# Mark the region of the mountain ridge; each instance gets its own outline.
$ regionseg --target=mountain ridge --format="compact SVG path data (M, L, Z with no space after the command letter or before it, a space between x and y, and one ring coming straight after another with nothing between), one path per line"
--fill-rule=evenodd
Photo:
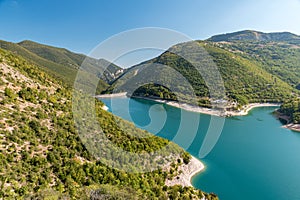
M288 97L292 93L293 88L278 77L268 72L257 63L251 60L208 43L200 42L201 44L210 55L218 67L223 78L228 100L232 102L237 101L240 106L250 103L268 102L272 103L276 102L277 103ZM209 92L205 82L201 77L195 75L197 72L190 63L179 57L167 51L156 58L149 61L149 63L167 65L183 75L190 83L199 99L197 100L203 102L199 105L205 106L208 105ZM163 99L172 100L170 97L175 95L170 94L163 89L151 86L148 90L144 87L136 91L141 95L160 97ZM121 76L123 81L127 79L130 80L130 77L136 76L135 79L137 83L143 81L144 77L148 77L144 70L144 74L139 74L138 67L144 65L138 65L129 69L125 74ZM118 78L115 82L107 91L121 92L125 92L124 89L119 91L118 88L122 88L123 83L118 84ZM173 75L170 74L170 70L163 73L155 75L158 79L165 80L172 79ZM175 82L169 84L177 85L176 80L172 80ZM140 81L138 80L138 76L140 76ZM132 88L126 88L132 91ZM151 73L150 69L147 73ZM126 73L128 76L126 79ZM130 84L133 86L136 84ZM179 85L182 84L178 82Z
M21 56L26 59L26 60L39 66L61 80L64 83L71 87L73 86L77 74L77 70L81 67L82 62L85 61L85 64L89 66L89 71L86 72L85 76L95 76L100 79L97 87L100 92L107 87L109 82L116 78L122 73L122 69L118 66L102 59L96 60L98 59L90 58L82 54L74 53L64 48L59 48L47 45L41 44L28 40L26 40L16 43L0 40L0 48L8 50L16 54ZM103 71L105 66L107 67L105 71ZM88 86L92 83L87 83Z
M266 33L258 31L252 30L244 30L242 31L237 31L237 32L221 34L213 36L207 39L207 41L218 42L224 41L224 42L245 41L252 41L271 42L271 41L278 42L287 42L291 44L300 44L300 36L292 33L290 32L274 32Z

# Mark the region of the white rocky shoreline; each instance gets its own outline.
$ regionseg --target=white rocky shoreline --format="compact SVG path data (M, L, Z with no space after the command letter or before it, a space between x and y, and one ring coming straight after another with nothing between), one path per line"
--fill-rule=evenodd
M282 104L276 103L252 103L245 106L240 110L238 111L222 111L214 109L201 107L199 106L191 105L187 103L176 102L174 101L164 100L148 97L144 97L134 96L133 98L143 99L165 104L188 111L193 112L211 115L216 116L226 117L235 116L243 116L248 115L249 111L250 111L254 108L261 107L274 107L279 106ZM108 94L94 96L97 98L107 98L122 97L126 97L128 93L124 92L120 93Z
M184 187L193 187L191 181L193 176L199 173L205 169L205 167L203 163L199 160L196 158L192 156L192 157L189 163L187 164L181 164L183 165L179 166L178 171L180 171L182 172L171 180L167 179L165 183L168 186L181 185Z

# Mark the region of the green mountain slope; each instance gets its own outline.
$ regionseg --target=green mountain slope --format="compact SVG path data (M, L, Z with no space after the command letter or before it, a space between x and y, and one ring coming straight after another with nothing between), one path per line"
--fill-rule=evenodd
M72 67L75 69L79 69L82 63L87 57L86 55L74 53L66 49L41 44L31 41L26 40L19 43L18 44L33 53L45 59L64 66ZM104 76L99 77L108 83L114 80L123 70L118 66L103 59L97 60L92 58L88 58L89 60L89 65L90 73L100 75L101 72ZM106 71L103 73L100 69L104 67L107 67Z
M203 47L217 66L223 79L226 92L227 100L229 100L229 106L232 106L234 102L238 102L238 107L245 104L257 102L281 102L285 99L288 99L292 94L293 90L292 86L280 79L280 77L270 73L264 68L262 63L241 55L240 54L222 47L217 43L206 41L198 41L198 45ZM174 69L186 78L189 82L198 98L199 104L203 106L209 106L209 102L210 94L207 86L204 80L199 74L193 65L186 60L173 53L174 49L178 51L182 49L185 51L193 52L193 49L189 49L189 43L179 44L172 47L169 50L158 57L147 62L147 63L160 64L166 65ZM148 75L145 73L139 76L140 71L136 71L145 63L133 67L110 87L106 92L118 92L123 90L125 91L129 89L121 86L123 85L136 86L133 84L127 84L134 79L137 83L139 78L142 80ZM136 90L135 95L146 96L150 96L160 98L176 100L175 95L156 85L146 85ZM176 79L174 74L169 70L165 70L167 71L156 74L157 79L169 80L174 85L182 85L181 81ZM184 95L184 87L180 92ZM207 65L206 67L208 70L211 66ZM147 73L155 73L150 70Z
M200 199L204 194L209 199L215 199L215 195L208 195L192 188L183 188L179 186L169 187L165 186L165 180L179 173L176 169L180 165L189 162L190 156L174 144L170 144L171 150L176 156L170 157L163 162L173 163L167 170L160 169L150 173L128 173L111 168L103 164L88 151L82 143L75 128L72 110L72 90L62 85L50 74L21 57L8 51L0 49L0 144L0 199L88 199L92 197L98 199L104 198L109 199L185 199ZM159 138L134 127L131 123L124 121L101 109L102 103L96 100L97 121L98 120L105 134L116 144L131 152L145 151L150 152L169 144L167 140ZM122 125L122 131L116 123L116 118ZM132 135L143 135L148 137L132 137ZM130 131L127 135L124 130Z
M289 123L300 124L300 100L299 98L295 98L293 99L292 99L285 101L281 107L280 106L279 112L284 115L288 117L287 123Z
M210 38L209 41L213 41L215 45L221 48L239 55L245 58L253 61L258 63L261 67L270 73L276 76L298 89L300 88L300 36L295 35L290 33L263 33L252 31L248 32L246 31L217 36ZM259 35L259 39L255 39L254 35Z
M82 54L77 54L64 49L41 44L30 41L25 41L18 43L13 43L4 41L0 41L0 48L8 50L17 54L24 58L28 61L42 68L56 77L69 86L73 86L74 81L76 77L77 71L80 67L83 61L87 58L86 62L89 66L89 71L86 72L86 76L95 76L99 77L98 92L103 90L109 85L107 84L113 80L122 73L122 69L119 67L104 60L97 60L92 58L88 58ZM104 67L108 66L106 70L103 72ZM89 85L92 83L84 83L83 84Z
M31 41L26 40L21 42L17 43L20 47L21 46L31 52L47 60L53 61L54 62L58 64L62 64L63 65L72 67L76 69L79 68L79 67L86 56L82 54L76 54L69 51L67 49L54 47L37 43L32 41Z
M231 42L243 41L252 42L283 42L291 44L295 44L299 45L300 43L300 36L287 32L269 33L265 33L257 31L249 30L244 30L246 31L241 31L232 33L217 35L212 37L207 40L209 41L216 42L220 42L224 41Z

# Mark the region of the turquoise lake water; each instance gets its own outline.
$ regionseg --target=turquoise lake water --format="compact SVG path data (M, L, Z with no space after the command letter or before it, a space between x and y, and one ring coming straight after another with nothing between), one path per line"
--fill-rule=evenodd
M300 134L280 127L283 125L271 114L277 107L263 107L254 109L246 116L227 118L221 135L213 150L201 161L205 164L205 170L199 174L193 177L192 182L193 186L207 192L214 192L223 200L300 200ZM123 98L115 98L113 99L101 99L114 114L133 122L139 127L143 128L156 135L172 140L176 134L188 134L193 129L198 128L197 133L192 143L186 150L197 158L204 137L208 128L211 116L197 113L189 112L163 104L158 104L152 101ZM180 146L186 146L186 141L176 140L176 143ZM196 119L200 117L200 121L197 123ZM185 124L180 129L180 124Z

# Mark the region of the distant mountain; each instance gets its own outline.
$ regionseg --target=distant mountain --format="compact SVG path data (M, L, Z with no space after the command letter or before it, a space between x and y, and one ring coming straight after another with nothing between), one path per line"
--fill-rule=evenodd
M290 33L285 32L283 33L263 33L255 31L243 31L239 32L211 37L208 41L213 41L213 44L218 47L236 54L257 63L260 67L264 69L270 73L280 78L295 88L300 89L300 36Z
M21 56L26 59L26 60L39 66L50 73L58 78L63 82L70 86L72 86L74 82L77 72L81 65L84 60L87 59L89 66L89 71L86 75L90 75L97 76L101 79L98 85L99 92L104 89L108 86L108 83L112 81L124 71L118 66L102 59L98 60L93 58L89 58L82 54L74 53L66 49L54 47L26 40L19 43L15 43L3 41L0 40L0 48L8 50L16 54ZM103 72L104 66L108 66L108 68Z
M208 39L208 41L217 42L223 42L221 41L227 42L243 41L270 42L286 42L292 44L300 44L300 36L287 32L269 33L265 33L256 31L248 30L244 30L246 31L242 31L231 33L223 34L214 36Z
M97 61L99 66L107 66L107 70L105 71L101 74L100 75L98 71L98 76L108 83L110 83L112 82L122 74L125 70L114 64L104 59L100 59Z
M271 34L254 31L242 31L234 33L211 37L210 39L203 41L197 41L199 45L205 49L219 69L225 86L227 99L231 105L235 105L234 102L238 103L238 107L248 103L261 102L282 102L286 99L289 99L293 94L297 93L296 88L300 81L300 46L297 45L298 39L300 42L300 37L290 33L271 33ZM139 70L146 63L152 63L155 70L155 64L161 64L166 65L174 69L186 78L193 88L198 98L199 105L204 106L210 106L209 100L210 94L207 86L204 80L197 72L193 65L183 58L172 53L172 50L180 51L183 46L187 46L186 50L192 55L193 50L189 49L189 42L174 46L156 58L150 60L131 68L111 85L107 92L132 90L135 85L131 84L136 80L138 86L139 79L143 80L150 73L155 73L150 70ZM175 94L160 85L154 84L150 84L141 87L135 91L134 95L141 96L146 96L164 99L176 100ZM174 79L174 74L169 70L155 75L159 79L173 81L173 85L181 86L180 80ZM199 63L203 61L199 57ZM181 93L184 94L184 88Z

